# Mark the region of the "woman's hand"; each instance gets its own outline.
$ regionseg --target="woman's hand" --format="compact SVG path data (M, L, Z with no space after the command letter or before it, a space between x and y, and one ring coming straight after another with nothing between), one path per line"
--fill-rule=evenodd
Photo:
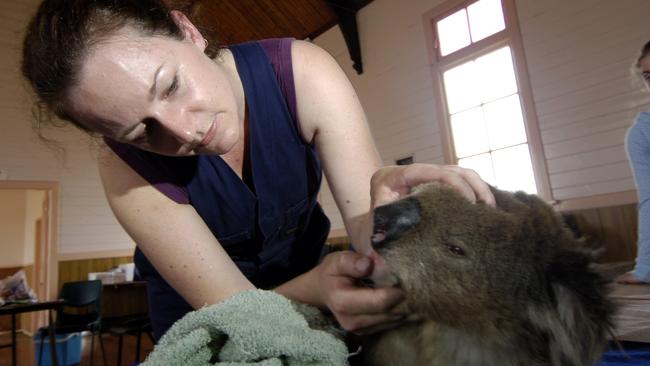
M371 210L379 206L387 204L409 194L412 188L424 183L436 182L450 186L471 202L482 202L491 206L495 205L495 199L488 184L481 179L477 173L472 170L453 165L412 164L401 166L389 166L381 168L374 173L371 180ZM371 277L376 283L383 283L390 282L390 269L386 262L374 250L370 242L370 234L367 239L360 240L354 249L372 259L374 268ZM363 224L370 226L363 229L367 233L372 233L372 220L368 220Z
M482 202L491 206L495 206L495 200L487 183L482 180L477 173L472 170L453 165L412 164L401 166L389 166L381 168L372 176L371 185L371 192L372 208L389 203L409 194L410 190L417 185L429 182L437 182L448 185L472 202Z
M333 253L325 257L322 263L316 268L318 291L321 303L331 310L338 322L346 330L358 334L368 334L393 327L403 321L406 315L402 306L396 307L403 299L403 294L401 290L393 287L387 288L370 288L360 284L360 279L367 277L372 271L372 261L366 257L350 251L343 251Z

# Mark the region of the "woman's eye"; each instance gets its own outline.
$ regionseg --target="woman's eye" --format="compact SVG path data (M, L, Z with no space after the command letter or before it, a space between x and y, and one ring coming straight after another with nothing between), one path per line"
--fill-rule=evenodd
M464 249L458 246L451 244L447 244L447 250L452 254L456 256L465 256L465 252Z
M170 86L166 89L164 93L163 98L166 98L173 94L178 88L179 80L178 82L178 77L179 76L175 75Z

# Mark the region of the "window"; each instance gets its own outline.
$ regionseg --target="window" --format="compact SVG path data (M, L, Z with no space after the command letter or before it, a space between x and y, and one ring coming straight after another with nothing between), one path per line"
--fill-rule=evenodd
M504 190L522 190L549 198L548 180L529 88L513 0L453 0L424 15L435 83L439 89L439 115L446 149L445 154L447 162L473 169L487 182Z

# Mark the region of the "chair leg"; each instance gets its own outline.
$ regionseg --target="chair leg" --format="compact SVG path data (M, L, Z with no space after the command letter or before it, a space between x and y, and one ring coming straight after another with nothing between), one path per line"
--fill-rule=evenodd
M42 362L43 346L44 336L43 332L40 332L40 337L39 354L39 359L38 366L41 366Z
M121 333L118 337L118 355L117 366L121 366L122 355L123 349L123 336Z
M138 332L137 334L136 347L136 351L135 362L138 363L140 362L141 341L142 333L143 332Z
M100 346L102 354L103 364L105 366L107 366L107 360L104 346L102 337L101 336L101 332L98 333L98 334Z
M93 332L91 332L91 344L90 361L90 366L93 366L94 362L94 341L95 333Z

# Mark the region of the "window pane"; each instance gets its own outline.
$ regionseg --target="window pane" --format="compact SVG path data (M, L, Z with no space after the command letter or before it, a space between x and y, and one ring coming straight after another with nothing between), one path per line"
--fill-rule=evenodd
M533 195L537 193L529 150L527 144L520 145L492 152L492 155L496 180L496 186L501 189L511 191L522 190Z
M482 102L485 103L513 94L517 92L517 86L510 48L506 46L476 59L476 70L477 74L470 76L476 85L476 79L480 80L477 86L481 89L482 95Z
M475 63L471 61L446 71L443 75L444 85L447 100L448 112L452 114L481 105L481 90L477 86L476 75L477 75Z
M467 19L466 10L463 9L441 20L436 23L439 44L441 55L444 56L449 54L469 45L471 42Z
M495 150L514 145L525 143L527 140L519 97L518 93L513 95L484 105L484 116L491 149Z
M481 0L467 7L471 34L472 42L476 42L500 31L505 29L505 25L501 3L501 0Z
M492 163L492 159L489 153L478 155L458 160L458 165L465 168L472 169L480 176L483 180L492 185L497 186L496 181L494 177L494 173Z
M452 134L457 158L461 158L489 151L489 145L487 132L483 116L482 108L477 107L467 111L452 115L451 120Z

